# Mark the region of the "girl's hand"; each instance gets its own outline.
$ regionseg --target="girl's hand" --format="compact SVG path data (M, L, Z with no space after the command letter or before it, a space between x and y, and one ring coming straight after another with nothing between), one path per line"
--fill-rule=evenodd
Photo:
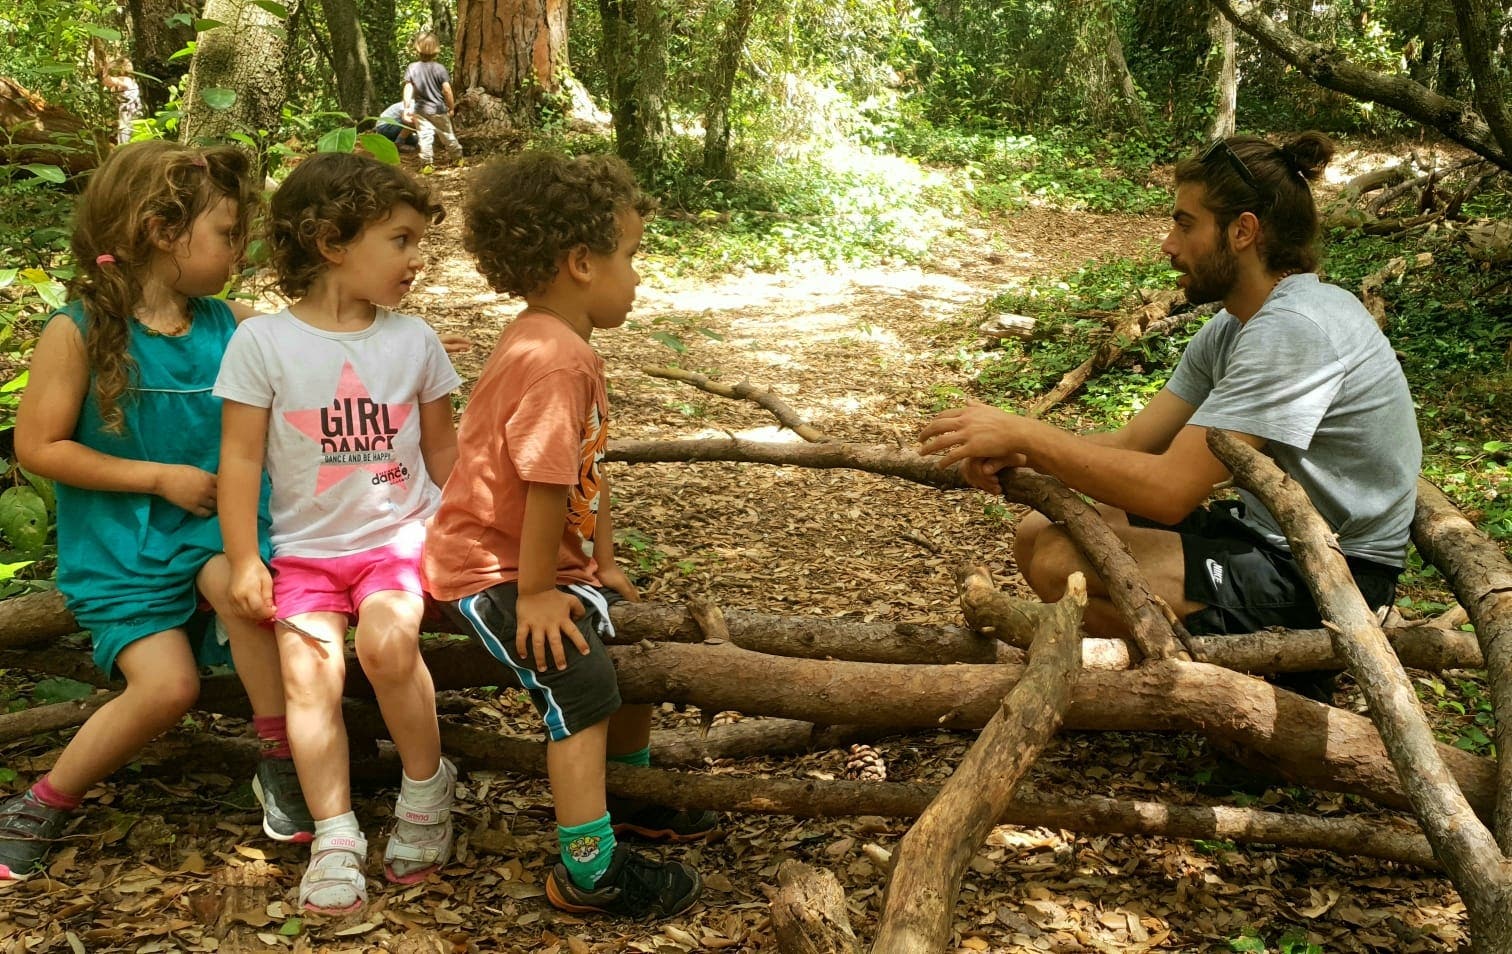
M206 517L216 512L217 475L189 465L164 465L159 472L153 491L169 502L197 516Z
M580 600L575 595L554 588L528 595L522 594L517 598L515 613L517 621L517 654L521 660L533 659L538 670L544 672L548 663L547 646L558 670L566 670L568 662L563 643L564 634L583 655L587 655L591 648L572 621L584 615L585 610Z
M234 612L245 618L258 621L270 619L276 615L272 597L272 579L267 567L258 559L243 565L233 564L228 594Z
M627 602L641 602L638 591L633 583L619 566L611 563L607 566L601 564L598 569L598 575L601 585L615 591Z

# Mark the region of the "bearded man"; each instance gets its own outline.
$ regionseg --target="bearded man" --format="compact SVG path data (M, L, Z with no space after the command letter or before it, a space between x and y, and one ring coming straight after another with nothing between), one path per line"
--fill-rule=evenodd
M1362 595L1378 611L1392 604L1408 541L1422 452L1413 403L1392 347L1356 296L1317 277L1319 218L1311 190L1335 150L1327 136L1309 131L1278 147L1257 137L1230 137L1177 164L1173 226L1162 246L1190 303L1222 302L1222 308L1193 338L1166 386L1116 432L1081 435L976 402L935 416L922 430L920 453L942 454L944 465L959 463L971 484L996 494L999 469L1022 465L1053 476L1099 502L1101 513L1129 546L1154 588L1194 633L1241 633L1273 626L1302 628L1320 625L1319 613L1274 517L1250 493L1204 505L1215 485L1231 476L1206 445L1207 428L1223 428L1266 453L1301 486L1335 533ZM1014 553L1020 571L1042 600L1059 600L1070 572L1086 574L1090 599L1084 626L1093 635L1127 635L1103 585L1061 527L1030 513L1017 530Z

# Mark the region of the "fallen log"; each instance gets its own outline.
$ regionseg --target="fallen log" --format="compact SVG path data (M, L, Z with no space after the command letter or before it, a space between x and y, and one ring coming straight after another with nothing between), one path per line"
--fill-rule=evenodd
M1387 283L1401 278L1407 271L1409 267L1422 267L1433 262L1433 253L1422 253L1413 257L1410 263L1406 257L1397 257L1390 260L1385 266L1363 279L1361 285L1361 299L1367 309L1375 319L1378 326L1383 329L1387 326L1386 302L1381 290Z
M103 132L67 110L52 104L14 80L0 75L0 164L9 165L36 163L58 166L70 174L77 174L94 168L109 148L109 142Z
M961 881L969 863L1009 803L1017 785L1059 729L1068 708L1079 668L1079 628L1087 600L1084 577L1078 572L1068 579L1066 591L1052 613L1046 615L1030 648L1028 665L954 772L896 849L873 949L877 954L899 954L943 950L948 941Z
M1212 428L1207 437L1209 447L1230 469L1236 482L1258 496L1281 525L1317 605L1368 702L1373 719L1414 812L1437 856L1466 904L1475 951L1504 952L1512 949L1512 870L1489 830L1476 820L1462 791L1443 760L1407 675L1385 641L1374 616L1355 585L1334 533L1312 506L1304 491L1265 456L1226 432ZM1494 667L1497 658L1489 647L1485 654Z

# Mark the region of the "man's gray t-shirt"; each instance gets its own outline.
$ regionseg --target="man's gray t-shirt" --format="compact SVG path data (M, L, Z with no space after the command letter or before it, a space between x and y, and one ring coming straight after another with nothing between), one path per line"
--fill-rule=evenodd
M1404 375L1388 341L1366 309L1351 293L1306 274L1283 278L1256 314L1243 323L1222 309L1193 338L1166 387L1197 409L1188 423L1266 438L1265 452L1304 489L1314 506L1336 532L1341 549L1349 555L1396 567L1404 565L1422 452L1413 404ZM1248 512L1244 521L1284 548L1286 540L1273 516L1251 493L1240 491Z

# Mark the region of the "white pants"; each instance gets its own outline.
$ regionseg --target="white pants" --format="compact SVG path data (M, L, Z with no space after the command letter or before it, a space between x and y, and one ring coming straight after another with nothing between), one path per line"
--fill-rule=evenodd
M417 110L415 116L419 145L419 155L422 162L432 162L434 157L434 145L436 134L440 134L449 152L456 156L462 155L462 147L452 129L449 115L424 113Z

